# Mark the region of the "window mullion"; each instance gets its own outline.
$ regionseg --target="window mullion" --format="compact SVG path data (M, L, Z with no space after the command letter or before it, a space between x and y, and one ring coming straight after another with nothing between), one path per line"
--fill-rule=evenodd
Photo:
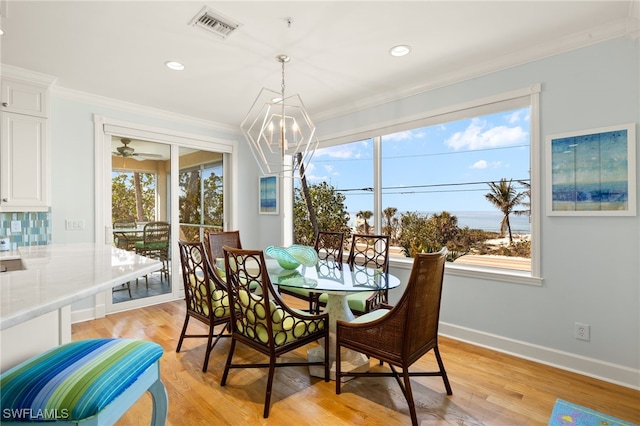
M381 136L375 136L373 139L373 155L374 159L373 172L373 181L374 195L373 200L374 204L373 208L374 218L374 229L376 234L382 234L382 166L381 143Z

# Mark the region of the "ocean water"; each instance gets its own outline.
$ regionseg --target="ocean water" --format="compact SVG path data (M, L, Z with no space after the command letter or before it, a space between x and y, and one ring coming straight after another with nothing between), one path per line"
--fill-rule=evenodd
M491 232L499 232L501 223L503 216L501 212L495 211L460 211L456 212L452 211L451 214L457 217L458 221L458 226L462 228L466 226L472 229L480 229ZM509 219L511 225L512 233L517 234L531 234L531 227L528 215L517 216L512 214ZM356 220L356 213L350 213L350 217L349 226L353 227ZM419 212L422 214L431 214L434 212ZM399 218L401 213L396 213ZM373 223L370 219L369 223Z

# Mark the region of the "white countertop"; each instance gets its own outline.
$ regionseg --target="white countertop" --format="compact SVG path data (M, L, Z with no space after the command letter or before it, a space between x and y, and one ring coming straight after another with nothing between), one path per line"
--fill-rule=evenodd
M14 260L20 258L20 254L19 254L18 250L11 250L7 251L0 251L0 261Z
M57 245L20 247L18 250L24 270L0 273L0 330L3 330L101 292L161 268L162 263L109 245L82 244Z

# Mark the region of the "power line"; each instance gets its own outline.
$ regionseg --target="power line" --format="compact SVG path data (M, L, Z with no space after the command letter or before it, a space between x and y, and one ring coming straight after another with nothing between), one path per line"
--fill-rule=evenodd
M443 152L423 154L392 156L382 156L382 160L400 159L404 158L427 157L436 156L451 155L490 151L511 149L529 147L529 143L524 145L517 145L505 147L499 147L470 150L450 152ZM367 157L363 158L353 158L339 159L333 158L324 160L314 159L312 163L333 162L360 161L370 161L374 159L371 157Z
M430 184L418 185L398 186L388 187L382 187L381 191L390 190L420 188L431 188L440 187L459 186L482 185L499 182L494 180L495 181L484 181L470 182L450 183ZM335 189L338 192L343 192L360 191L373 192L373 187L366 187L364 188ZM432 192L454 192L471 191L486 190L484 189L470 189L468 190L459 190L437 191ZM530 182L529 178L525 179L511 179L512 181L519 182Z

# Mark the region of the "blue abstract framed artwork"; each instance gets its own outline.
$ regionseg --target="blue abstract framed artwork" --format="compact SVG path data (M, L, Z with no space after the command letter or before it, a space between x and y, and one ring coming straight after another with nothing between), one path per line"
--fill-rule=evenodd
M548 136L546 146L547 170L547 193L546 204L547 214L553 216L636 216L636 170L635 166L636 152L635 123Z
M259 214L272 214L276 215L279 214L279 198L278 177L274 175L272 176L265 176L259 177Z

